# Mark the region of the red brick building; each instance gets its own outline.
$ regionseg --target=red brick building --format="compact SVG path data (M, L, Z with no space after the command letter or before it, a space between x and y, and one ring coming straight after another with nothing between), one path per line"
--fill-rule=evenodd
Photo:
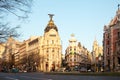
M109 25L105 26L107 25L104 26L103 41L103 51L104 65L104 70L107 71L116 71L120 70L120 10L119 7L114 18L110 21Z

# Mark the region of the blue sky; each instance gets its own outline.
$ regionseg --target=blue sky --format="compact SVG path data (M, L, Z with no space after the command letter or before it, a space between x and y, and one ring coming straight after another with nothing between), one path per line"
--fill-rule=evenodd
M11 24L20 24L21 26L21 28L19 30L20 33L22 33L22 35L19 39L20 41L25 40L26 40L31 36L43 36L44 32L44 30L49 20L49 18L48 14L52 14L56 15L53 18L53 19L55 23L58 28L60 37L61 37L63 48L63 53L65 53L64 49L65 50L69 44L68 41L70 39L70 35L73 33L74 33L77 40L79 42L91 51L92 49L93 42L95 38L95 36L99 43L102 47L103 31L103 26L109 24L110 20L114 17L118 8L117 5L120 4L120 0L34 0L33 6L32 7L32 11L29 15L29 18L23 23L20 22L15 18L12 17L8 19L10 19Z

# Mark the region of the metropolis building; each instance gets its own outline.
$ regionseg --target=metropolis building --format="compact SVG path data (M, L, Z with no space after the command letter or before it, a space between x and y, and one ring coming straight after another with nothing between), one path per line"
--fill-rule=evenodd
M47 58L45 63L45 67L47 71L54 70L52 71L56 70L61 67L62 52L62 48L60 36L59 35L57 26L55 25L53 20L52 19L53 15L51 14L49 14L50 18L50 20L46 27L44 31L43 39L42 42L43 40L42 44L43 42L41 49L42 47L42 52L41 53L45 55L46 59Z

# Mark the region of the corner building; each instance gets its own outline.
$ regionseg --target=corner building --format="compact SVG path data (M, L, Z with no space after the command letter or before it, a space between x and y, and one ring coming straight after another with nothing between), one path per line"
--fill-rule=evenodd
M79 47L77 45L77 41L74 36L74 34L71 34L71 39L69 41L69 45L66 50L65 57L67 65L67 66L72 67L79 66L80 58L81 60L79 52Z
M51 14L49 14L50 18L50 20L47 25L45 29L44 30L43 41L42 39L43 43L42 41L43 45L42 43L42 50L41 48L42 52L41 53L45 56L46 60L44 62L44 70L47 71L52 71L50 70L54 71L58 69L61 65L62 53L62 48L60 36L59 37L57 26L55 25L53 20L52 19L53 15Z
M84 47L84 45L83 47L79 41L78 43L74 35L75 34L71 34L71 37L69 41L69 46L66 48L65 57L66 62L67 66L68 66L72 69L76 68L74 67L79 67L79 68L83 67L87 69L86 70L90 68L91 62L90 52L87 50L88 49Z

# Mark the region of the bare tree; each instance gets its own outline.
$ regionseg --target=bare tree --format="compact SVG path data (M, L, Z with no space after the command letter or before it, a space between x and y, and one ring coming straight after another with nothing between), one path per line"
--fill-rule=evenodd
M32 3L33 0L0 0L0 42L4 42L9 36L16 37L18 37L20 34L17 33L17 29L20 27L16 26L18 27L10 27L10 26L7 21L6 23L3 18L7 16L5 15L11 14L9 15L13 15L17 17L19 18L17 19L26 19L28 17L28 13L30 13L30 11Z
M30 9L32 1L33 0L0 0L0 14L1 12L0 17L5 17L3 15L6 13L11 13L16 16L20 18L27 18L27 16L28 18L27 13L30 13Z
M20 28L19 27L19 26L12 28L8 26L10 25L6 24L1 24L0 22L0 42L3 42L7 40L8 38L8 37L12 36L13 37L17 37L21 35L17 33L16 29Z

